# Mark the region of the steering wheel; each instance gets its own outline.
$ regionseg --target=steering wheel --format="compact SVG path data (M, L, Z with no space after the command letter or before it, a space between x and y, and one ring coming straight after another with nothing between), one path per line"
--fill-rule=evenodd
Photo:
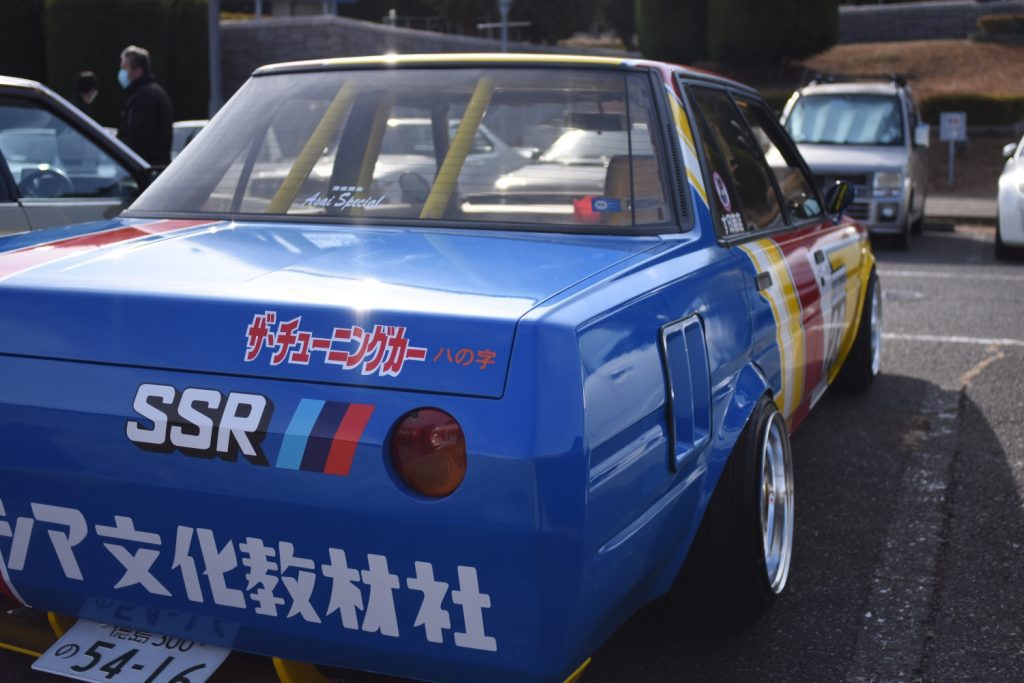
M23 196L37 198L52 198L66 196L74 193L74 186L67 174L58 168L49 167L44 169L36 169L24 175L18 184L18 188Z

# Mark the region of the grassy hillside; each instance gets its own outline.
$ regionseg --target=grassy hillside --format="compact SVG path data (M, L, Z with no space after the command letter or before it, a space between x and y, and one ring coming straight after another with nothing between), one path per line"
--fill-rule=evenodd
M987 43L964 40L932 40L894 43L874 43L837 46L804 62L804 66L811 70L854 74L895 72L907 75L918 100L940 93L971 93L997 96L1004 95L1021 95L1024 82L1024 44Z

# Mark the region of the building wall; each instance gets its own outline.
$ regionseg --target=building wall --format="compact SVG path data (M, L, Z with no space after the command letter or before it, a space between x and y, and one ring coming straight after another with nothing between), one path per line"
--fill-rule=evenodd
M305 17L283 17L221 22L222 60L222 74L225 96L229 96L245 81L255 68L265 64L299 60L370 55L389 53L492 52L500 50L500 43L495 40L413 30L339 17L321 15ZM624 55L620 52L518 43L510 43L510 50L520 52L561 52Z
M277 62L334 57L373 55L384 53L489 52L499 51L500 44L495 40L415 30L327 15L319 15L221 21L223 83L226 96L234 92L258 66ZM976 29L977 17L987 14L1024 13L1024 0L978 2L971 0L957 0L944 2L849 6L840 7L840 42L847 43L907 40L965 38ZM521 52L580 52L592 54L623 54L600 50L513 43L509 49Z
M1024 1L1015 0L992 2L979 2L971 0L957 0L944 2L846 6L840 7L840 43L882 42L933 39L963 39L977 31L976 22L978 17L989 14L1024 14Z

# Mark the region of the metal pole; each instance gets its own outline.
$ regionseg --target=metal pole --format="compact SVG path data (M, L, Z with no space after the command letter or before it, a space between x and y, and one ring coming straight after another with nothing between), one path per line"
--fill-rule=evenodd
M951 189L954 184L954 178L955 146L956 142L950 139L949 144L948 169L948 185Z
M510 10L513 0L498 0L498 7L501 19L501 52L508 52L508 22Z
M254 14L256 18L261 18L263 14L263 4L262 0L255 0Z
M208 0L208 38L210 97L208 108L208 113L211 118L222 105L222 85L220 23L220 0Z

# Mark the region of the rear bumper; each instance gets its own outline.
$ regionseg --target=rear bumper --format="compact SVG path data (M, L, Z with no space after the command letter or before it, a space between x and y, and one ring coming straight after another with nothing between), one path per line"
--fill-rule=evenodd
M567 490L565 482L586 482L585 459L580 451L546 452L521 429L532 417L518 414L514 402L290 383L273 384L229 376L194 377L172 372L0 356L0 442L5 444L0 470L0 556L14 596L34 608L197 640L243 652L411 678L450 681L558 681L570 674L589 653L601 624L573 622L582 602L584 489ZM170 386L266 394L275 411L259 444L268 455L286 435L295 406L305 399L375 405L346 475L254 464L244 458L143 449L125 436L136 390L143 381ZM471 465L463 485L447 499L425 500L403 489L382 455L392 424L425 401L441 401L469 435ZM38 635L12 643L30 653L44 649Z
M0 648L35 658L39 656L52 645L74 623L74 619L30 608L21 607L13 603L5 602L0 608ZM275 663L269 658L234 651L210 680L214 683L228 683L234 681L245 681L253 683L276 683L280 681L290 683L323 683L317 679L292 677L288 679L281 678L275 670Z

